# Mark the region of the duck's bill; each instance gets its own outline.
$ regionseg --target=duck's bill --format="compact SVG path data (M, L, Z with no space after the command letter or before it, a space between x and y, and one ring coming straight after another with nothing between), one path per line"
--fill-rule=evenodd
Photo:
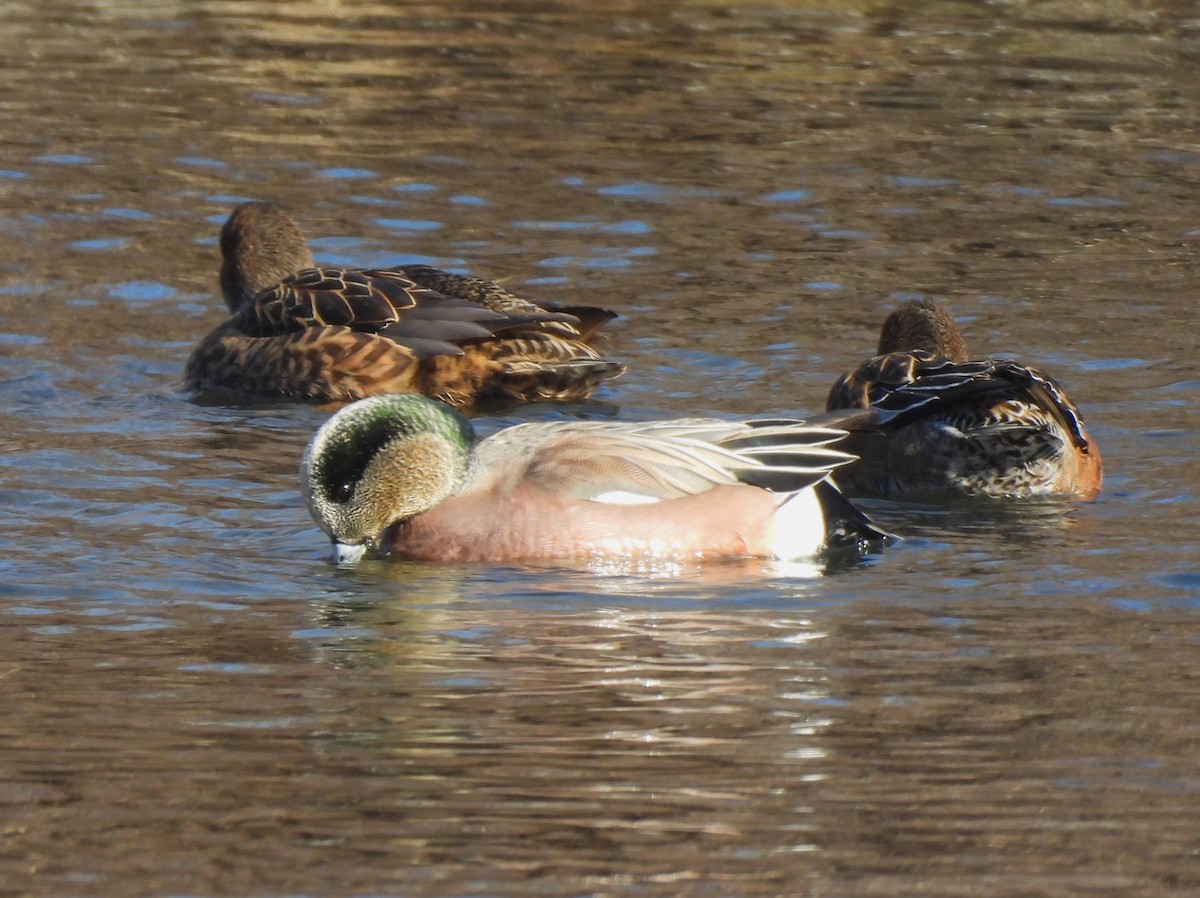
M361 560L366 553L368 547L364 544L357 544L357 545L341 543L334 541L331 559L335 564L353 564Z

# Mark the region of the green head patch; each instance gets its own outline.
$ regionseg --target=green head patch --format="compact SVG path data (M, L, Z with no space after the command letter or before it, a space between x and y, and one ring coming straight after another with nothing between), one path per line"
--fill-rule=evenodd
M388 394L359 401L339 411L315 434L306 457L312 482L333 503L344 504L350 500L367 467L384 447L396 440L423 433L433 433L465 449L474 444L475 436L471 423L457 411L439 402L415 394Z

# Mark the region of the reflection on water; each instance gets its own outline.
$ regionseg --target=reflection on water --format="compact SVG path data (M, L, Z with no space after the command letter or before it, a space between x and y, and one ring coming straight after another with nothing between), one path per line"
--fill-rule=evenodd
M366 895L1189 895L1196 892L1196 624L1197 344L1194 329L1196 11L1187 3L757 3L734 10L710 3L244 3L6 5L0 183L0 493L5 517L0 603L7 652L0 664L0 882L14 894ZM275 198L295 209L323 263L361 265L423 262L493 277L539 298L615 308L609 351L631 369L587 404L491 408L479 428L566 417L643 419L662 414L792 414L820 409L833 378L872 351L881 319L899 299L929 294L947 301L978 346L1026 360L1058 378L1081 406L1106 459L1106 491L1093 503L872 502L871 515L905 539L863 563L816 574L759 561L649 569L373 564L335 569L297 494L296 462L323 409L196 398L178 387L192 345L218 321L216 231L237 200Z

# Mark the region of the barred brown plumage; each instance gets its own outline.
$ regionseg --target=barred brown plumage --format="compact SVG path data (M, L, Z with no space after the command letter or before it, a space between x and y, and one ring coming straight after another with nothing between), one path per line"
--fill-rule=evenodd
M589 398L601 383L622 373L625 367L607 359L592 345L601 326L616 316L608 310L585 306L570 309L535 303L483 279L448 273L424 265L383 269L350 269L316 266L303 235L286 211L274 203L250 202L237 206L222 229L222 291L232 315L201 342L186 365L185 382L195 388L344 402L386 392L420 392L462 406L482 399L573 400Z

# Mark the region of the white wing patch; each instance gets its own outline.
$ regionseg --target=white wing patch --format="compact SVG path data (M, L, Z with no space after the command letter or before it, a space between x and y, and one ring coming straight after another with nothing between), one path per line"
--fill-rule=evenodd
M660 502L659 498L642 494L617 490L599 494L590 498L590 501L594 501L609 504L627 505L652 504Z

